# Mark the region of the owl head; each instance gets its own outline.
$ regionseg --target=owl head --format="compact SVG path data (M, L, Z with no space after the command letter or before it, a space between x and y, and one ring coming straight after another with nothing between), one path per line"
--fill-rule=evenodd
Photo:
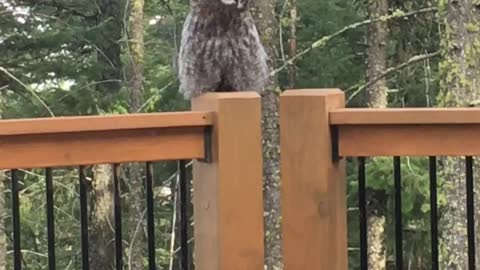
M231 6L237 9L242 11L246 9L248 5L248 1L250 0L220 0L221 3L228 6Z

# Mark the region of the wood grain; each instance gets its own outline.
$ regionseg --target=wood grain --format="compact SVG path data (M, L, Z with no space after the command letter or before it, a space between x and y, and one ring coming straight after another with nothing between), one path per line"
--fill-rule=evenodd
M85 165L142 161L152 161L186 159L204 158L204 127L183 127L181 128L160 128L80 132L0 136L0 169L57 167L79 165Z
M281 137L281 168L282 214L284 265L284 270L302 270L306 269L325 270L344 270L348 269L346 206L346 186L344 161L332 162L331 138L329 120L329 111L344 107L344 95L340 90L330 89L328 90L291 90L284 92L281 96L280 115Z
M475 156L480 155L480 124L433 124L415 125L407 124L403 125L393 124L387 124L385 125L339 125L339 154L344 157L373 156L460 156L471 155Z
M330 112L330 125L369 125L386 124L390 125L403 124L480 124L480 108L403 108L399 109L393 108L383 109L363 108L359 109L343 108Z
M174 112L119 115L85 116L46 118L19 119L0 120L0 135L42 134L77 132L102 131L125 130L132 129L155 128L188 127L195 127L211 125L213 116L211 112L202 112Z
M210 93L193 100L192 105L193 110L203 110L214 111L216 116L214 120L213 131L213 163L209 164L198 162L194 162L193 170L194 174L194 210L195 232L195 265L197 270L263 270L264 256L262 169L261 120L261 107L259 94L246 92L238 93Z

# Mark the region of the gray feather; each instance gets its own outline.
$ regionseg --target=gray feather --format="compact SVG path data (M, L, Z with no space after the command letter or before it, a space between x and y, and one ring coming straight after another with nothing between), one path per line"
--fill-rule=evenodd
M178 72L180 83L180 91L187 100L207 92L232 91L254 91L261 92L264 88L268 77L267 56L259 37L254 21L246 7L248 0L235 0L235 4L226 4L220 0L192 0L189 13L184 23L179 54Z

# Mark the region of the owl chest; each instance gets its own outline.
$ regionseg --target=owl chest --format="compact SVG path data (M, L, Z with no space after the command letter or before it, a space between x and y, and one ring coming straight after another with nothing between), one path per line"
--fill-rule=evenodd
M249 37L247 26L242 24L231 24L230 26L222 25L215 25L200 27L192 30L192 38L191 42L194 50L198 56L216 63L216 64L227 65L233 64L239 60L247 56L248 52L252 49L252 43Z
M214 60L225 62L226 61L233 61L239 58L244 57L248 49L249 44L241 38L233 37L216 37L207 39L200 47L198 53Z

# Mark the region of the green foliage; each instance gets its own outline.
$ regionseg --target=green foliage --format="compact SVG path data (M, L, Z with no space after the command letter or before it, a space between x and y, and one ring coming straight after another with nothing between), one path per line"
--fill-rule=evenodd
M364 59L360 55L364 48L358 43L363 39L364 32L362 28L351 32L347 35L336 38L322 49L313 51L297 63L298 72L298 76L296 88L328 88L333 86L338 88L345 89L356 83L359 79L363 77L364 65ZM329 0L304 0L298 2L298 12L300 16L298 24L298 32L297 39L299 51L303 50L322 37L329 35L347 25L358 21L362 19L355 10L350 1L340 0L331 1ZM286 85L288 76L284 72L280 78L282 82ZM288 48L288 43L285 41L285 48ZM288 25L283 30L287 33ZM291 22L285 21L284 25ZM283 40L287 41L287 37Z
M0 90L4 86L0 113L4 118L47 117L49 112L33 97L31 91L37 94L57 116L109 113L121 114L129 112L129 95L123 77L110 95L98 90L110 82L102 81L102 74L111 68L101 49L108 40L109 24L99 23L97 2L93 0L60 0L52 1L0 0L0 66L6 69L25 85L28 89L0 71ZM188 9L188 1L145 0L145 32L144 103L141 112L188 110L190 104L177 93L176 62L182 24ZM366 33L364 26L348 31L328 41L296 61L297 80L295 88L340 88L347 91L347 97L365 83ZM428 263L429 203L428 158L402 158L403 211L406 234L405 249L407 258L422 258ZM349 25L366 19L364 8L369 2L365 0L298 0L297 43L299 52L322 39ZM55 173L55 193L58 263L58 269L78 269L80 264L78 181L76 170L64 169ZM21 210L23 240L22 247L31 252L24 255L29 269L45 269L46 236L44 206L45 187L41 171L36 170L22 175ZM416 55L438 51L440 45L437 19L432 12L404 19L389 20L390 35L387 45L388 67L398 66ZM438 90L438 59L429 59L387 75L390 107L415 106L433 106ZM161 186L171 188L171 182L164 182L175 170L175 163L157 164L155 171L156 190L157 258L162 270L169 264L169 247L173 204L171 195L160 196ZM367 167L368 188L382 191L387 194L388 254L393 254L393 159L380 157L369 160ZM350 253L350 269L358 269L358 224L356 163L350 158L348 164L349 245L352 249ZM288 58L290 18L288 10L282 10L284 2L279 0L277 5L283 40L276 42L283 45L283 52L279 47L276 63L281 66ZM407 12L438 4L430 0L412 1L392 1L389 9L396 12ZM117 42L123 50L119 60L124 64L130 61L125 51L127 38L123 36ZM283 89L288 85L288 72L285 68L278 76ZM365 101L361 93L349 106L364 106ZM439 204L445 205L445 194L439 189ZM123 205L129 203L126 196ZM421 269L429 269L428 264Z

